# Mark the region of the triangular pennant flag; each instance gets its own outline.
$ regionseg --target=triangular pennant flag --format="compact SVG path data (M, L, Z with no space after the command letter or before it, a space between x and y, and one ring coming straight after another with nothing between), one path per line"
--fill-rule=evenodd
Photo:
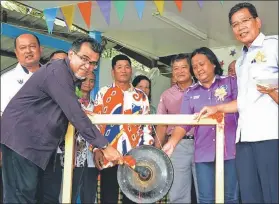
M202 8L203 6L203 1L202 0L198 0L199 7Z
M154 0L154 2L156 6L158 11L159 11L160 15L162 15L164 8L164 0Z
M183 0L175 0L176 5L179 11L181 12L182 10L182 6Z
M119 18L120 22L122 21L124 16L124 12L126 5L127 1L125 0L116 0L118 1L114 1L114 4Z
M92 9L92 2L90 1L88 2L81 2L77 4L79 9L86 24L89 30L90 28L91 13Z
M60 8L64 18L64 20L69 30L70 31L72 27L74 16L74 9L75 9L74 5L70 5L66 6L63 6Z
M225 0L222 0L220 1L223 6L224 1Z
M49 33L51 34L53 30L54 23L57 13L58 8L47 8L49 9L44 9L43 13L45 17L46 22L48 30Z
M110 22L110 17L111 5L111 1L109 0L96 0L103 15L108 25Z
M145 5L145 1L135 1L135 5L139 18L142 19L143 12Z

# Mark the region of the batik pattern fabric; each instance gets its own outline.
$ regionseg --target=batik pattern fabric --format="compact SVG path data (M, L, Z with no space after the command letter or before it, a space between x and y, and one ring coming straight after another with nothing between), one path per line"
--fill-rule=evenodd
M87 160L87 163L88 167L95 167L93 160L93 154L90 150L89 152L89 144L78 132L76 137L75 150L75 167L84 167ZM86 107L85 103L85 99L80 98L79 101L81 105L81 107L84 111L88 111L92 112L94 107L94 103L90 100L88 100L89 103ZM63 152L60 157L61 161L61 165L64 166L64 159L65 147L65 143L63 140L63 142L60 146L60 148L62 151Z
M96 97L94 104L94 113L97 114L141 114L146 115L150 113L150 108L148 98L142 91L130 85L130 88L126 91L120 90L122 89L114 84L110 86L106 86L100 89ZM151 135L152 129L150 125L143 125L125 124L120 125L98 125L100 131L107 139L114 148L124 155L133 148L142 145L151 145L155 142ZM113 166L113 164L108 162L104 163L104 167Z

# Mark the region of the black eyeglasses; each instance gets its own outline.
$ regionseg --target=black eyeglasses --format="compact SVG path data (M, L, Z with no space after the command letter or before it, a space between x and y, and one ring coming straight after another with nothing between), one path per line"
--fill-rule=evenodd
M94 67L94 69L97 68L98 64L98 61L89 61L88 58L84 57L85 56L81 56L76 52L74 50L74 52L81 60L81 62L82 60L84 64L88 64Z
M245 18L238 22L233 22L231 25L233 29L235 29L239 27L239 26L243 24L243 25L247 25L251 19L254 19L254 17L250 16L252 17Z

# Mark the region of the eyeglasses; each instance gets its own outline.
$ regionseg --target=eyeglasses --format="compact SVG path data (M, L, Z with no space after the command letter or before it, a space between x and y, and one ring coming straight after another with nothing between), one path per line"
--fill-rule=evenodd
M81 62L82 60L84 64L88 64L94 67L94 69L96 69L98 65L98 62L96 61L89 61L88 58L87 58L83 56L78 55L80 54L76 54L78 53L74 51L74 52L81 60Z
M235 22L231 24L232 28L234 29L239 28L239 26L243 24L243 25L247 25L251 19L254 19L254 17L250 16L252 17L245 18L238 22Z

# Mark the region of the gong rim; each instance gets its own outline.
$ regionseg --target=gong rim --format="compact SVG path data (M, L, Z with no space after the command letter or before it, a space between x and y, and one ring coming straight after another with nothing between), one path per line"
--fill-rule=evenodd
M121 190L126 196L128 198L134 202L139 203L153 203L162 199L169 191L172 185L174 176L174 172L172 163L169 157L161 150L153 146L147 145L143 145L132 149L125 155L131 155L137 161L137 165L147 167L151 169L152 175L150 179L146 181L141 180L137 173L136 173L127 166L125 165L119 165L117 172L117 179Z

